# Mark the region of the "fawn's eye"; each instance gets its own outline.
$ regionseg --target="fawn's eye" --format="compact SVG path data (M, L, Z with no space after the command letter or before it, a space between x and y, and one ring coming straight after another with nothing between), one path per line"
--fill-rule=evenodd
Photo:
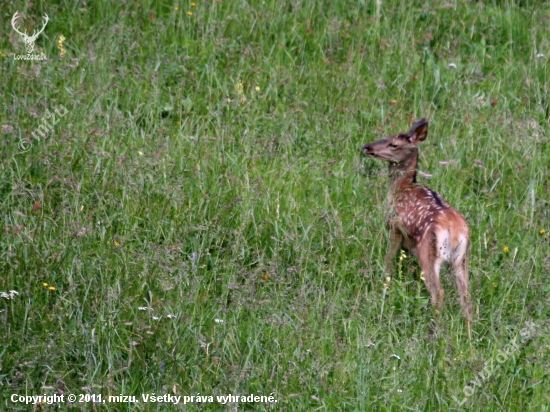
M389 144L390 147L395 148L397 147L397 144L396 144L392 142L392 143Z

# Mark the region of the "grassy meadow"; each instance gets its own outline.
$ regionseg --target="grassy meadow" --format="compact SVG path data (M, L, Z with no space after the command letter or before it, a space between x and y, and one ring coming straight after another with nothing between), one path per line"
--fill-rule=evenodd
M338 0L332 1L218 0L34 1L0 1L0 293L0 410L195 411L517 411L550 411L550 77L550 3L541 1L456 1ZM387 164L360 156L361 145L407 129L421 116L431 120L427 141L420 147L420 183L431 186L463 214L471 227L470 277L474 308L473 340L469 342L455 283L447 270L442 271L446 300L444 313L436 320L415 257L399 257L391 279L385 278ZM12 395L65 394L135 395L140 402L26 404L12 401ZM26 54L22 38L10 27L14 12L23 12L16 24L29 33L42 27L45 12L50 18L32 53L48 57L43 61L14 60L14 55ZM214 397L214 402L144 403L141 394ZM216 395L273 395L277 403L216 402ZM44 138L37 131L50 114L67 109Z

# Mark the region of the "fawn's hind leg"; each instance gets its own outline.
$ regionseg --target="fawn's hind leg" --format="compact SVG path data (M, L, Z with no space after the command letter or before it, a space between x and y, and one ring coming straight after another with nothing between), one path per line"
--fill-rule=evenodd
M459 292L461 305L463 314L466 319L468 330L468 334L470 341L472 338L472 322L473 312L471 298L469 290L468 260L465 255L460 262L453 262L453 269L456 279L457 287Z
M417 245L418 254L420 267L424 274L424 281L427 288L431 295L431 302L439 314L441 313L443 308L444 292L440 280L439 273L442 262L441 258L435 256L433 249L435 241L425 238Z

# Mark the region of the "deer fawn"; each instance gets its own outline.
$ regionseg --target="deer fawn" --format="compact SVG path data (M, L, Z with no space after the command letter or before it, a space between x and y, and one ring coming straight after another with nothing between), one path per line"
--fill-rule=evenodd
M411 127L409 132L395 134L377 142L364 145L363 151L365 155L389 162L389 189L387 221L390 232L390 244L386 259L386 270L391 271L393 266L392 262L399 248L403 247L418 256L420 267L423 272L426 286L431 295L431 303L441 312L443 305L444 291L441 286L439 275L440 268L443 262L449 262L455 274L463 313L466 319L469 339L471 340L472 306L469 290L468 265L468 256L470 248L469 229L464 217L431 189L416 184L416 171L418 163L418 145L426 139L428 130L428 120L421 119Z

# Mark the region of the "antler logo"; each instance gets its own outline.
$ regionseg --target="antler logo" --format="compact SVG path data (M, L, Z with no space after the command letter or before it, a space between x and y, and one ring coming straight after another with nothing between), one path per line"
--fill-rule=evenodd
M49 20L48 14L45 14L44 19L44 23L42 27L39 31L34 31L31 36L27 35L26 29L24 33L20 31L16 25L17 20L19 11L17 11L13 16L11 23L13 28L18 34L22 36L25 46L26 52L28 55L32 53L34 49L35 42L38 37L44 30Z

